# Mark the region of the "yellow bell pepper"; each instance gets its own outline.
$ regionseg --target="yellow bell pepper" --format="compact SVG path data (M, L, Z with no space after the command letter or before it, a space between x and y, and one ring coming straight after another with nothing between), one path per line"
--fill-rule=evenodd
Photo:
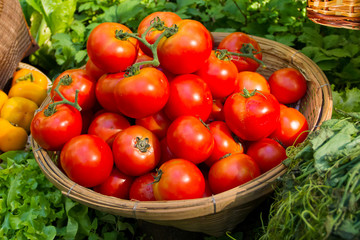
M27 133L23 128L12 125L8 120L1 118L0 119L0 150L4 152L15 150L21 150L25 148L27 141L28 137Z
M11 123L24 128L28 133L30 129L30 125L33 118L34 114L38 107L36 103L28 99L21 97L10 97L5 103L1 110L1 112L0 117L5 119L9 121Z
M23 82L32 82L38 85L44 89L47 89L49 84L47 76L40 72L35 70L25 69L27 68L23 68L13 73L15 74L13 74L12 86L18 83Z
M20 82L12 86L9 91L8 96L9 98L14 97L21 97L26 98L34 102L39 106L40 106L42 102L43 102L47 95L47 90L45 89L33 82L29 82L25 81L24 82Z
M2 107L7 100L8 98L8 96L4 91L0 90L0 112L2 108Z

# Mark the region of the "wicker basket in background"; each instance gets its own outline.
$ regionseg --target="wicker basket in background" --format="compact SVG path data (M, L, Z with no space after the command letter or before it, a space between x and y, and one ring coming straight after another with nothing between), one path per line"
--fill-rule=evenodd
M307 15L309 19L318 24L333 27L352 29L356 30L360 30L360 0L308 0L307 9Z
M219 236L232 229L246 218L248 214L262 202L273 190L274 182L286 171L285 167L281 164L250 182L222 193L209 197L197 199L176 201L134 201L105 196L75 183L68 178L57 166L52 159L56 153L45 151L32 139L31 143L35 157L43 172L50 181L68 197L92 208L120 216L139 219L161 225L170 226L189 231L201 232L215 236ZM308 82L308 89L305 97L299 102L298 107L307 119L311 130L315 129L324 121L331 118L332 110L332 97L330 85L325 75L313 61L298 51L282 44L262 38L254 37L261 47L263 52L263 60L268 68L259 68L259 72L268 78L272 72L281 68L292 67L301 70ZM229 33L213 33L216 46ZM49 96L40 107L43 108L50 100Z

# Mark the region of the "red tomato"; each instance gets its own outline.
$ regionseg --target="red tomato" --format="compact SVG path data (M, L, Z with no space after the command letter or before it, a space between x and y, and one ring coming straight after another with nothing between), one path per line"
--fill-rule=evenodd
M225 122L219 121L214 121L209 124L209 128L214 138L214 149L212 153L208 159L205 162L209 167L219 160L227 154L236 152L243 153L243 147L241 143L237 140L233 138L236 136L233 136L230 130Z
M280 107L278 102L274 96L268 93L262 92L257 92L252 96L245 96L239 93L235 93L228 97L224 105L224 110L225 120L231 131L235 133L240 139L248 141L255 141L268 136L275 130L279 121L280 111Z
M101 184L94 187L93 190L104 195L111 196L123 199L129 199L129 195L130 189L134 180L134 177L128 176L122 173L117 169L113 168L111 173L109 177L102 183Z
M154 169L160 160L160 156L161 152L160 145L159 141L155 135L150 131L141 126L133 125L119 132L116 136L114 140L112 150L113 150L114 160L117 167L120 171L128 175L133 176L139 176L149 172Z
M269 82L272 94L277 98L280 103L287 104L293 103L301 99L305 95L307 88L307 84L306 80L302 74L297 70L293 68L284 68L274 72L269 78Z
M205 190L203 196L204 197L209 197L213 195L212 191L211 190L209 182L207 178L205 178Z
M99 68L89 59L86 64L85 67L86 73L90 76L95 80L97 80L103 75L107 73L105 72Z
M256 72L247 71L243 71L238 73L236 81L235 88L234 92L242 92L244 88L245 88L250 91L257 90L264 92L270 93L270 86L268 82L265 78L265 77L260 74Z
M208 119L207 122L218 121L225 121L225 119L223 111L223 100L221 99L214 99L213 102L212 106L212 110Z
M88 38L87 43L87 51L88 55L91 60L96 66L102 70L107 73L113 73L120 72L125 70L134 63L137 57L138 53L138 41L134 38L120 39L116 37L116 31L122 30L126 32L132 33L132 31L126 26L119 23L111 22L105 22L100 24L92 30Z
M171 123L171 121L163 111L159 111L151 116L135 120L135 124L141 126L142 126L154 133L158 138L160 140L164 138L166 136L167 130Z
M156 173L152 172L145 174L136 178L135 179L130 188L129 198L132 200L145 201L154 201L156 200L154 195L153 188L152 184L153 184Z
M172 122L168 129L167 136L167 142L170 150L179 158L183 158L188 160L196 164L200 163L206 160L211 154L213 150L214 146L214 138L212 134L208 128L197 118L192 116L181 116Z
M148 28L156 17L159 17L166 27L170 27L174 24L181 20L182 20L176 13L170 12L155 12L153 13L152 13L147 16L139 23L137 33L138 33L140 37ZM147 33L146 37L146 41L151 44L153 44L159 37L162 33L164 31L160 31L153 29ZM150 49L140 42L139 45L143 52L147 55L152 56L152 53Z
M167 141L167 138L165 137L160 141L161 153L161 158L158 164L158 166L162 165L165 162L172 159L176 158L176 157L169 148Z
M195 74L201 77L208 85L211 91L213 98L224 98L233 93L238 72L236 67L234 63L228 58L222 58L218 52L214 51L213 50L209 58Z
M83 110L87 110L92 108L95 104L96 100L95 93L95 84L96 84L94 79L88 75L84 69L72 69L62 72L54 81L50 93L51 98L55 101L59 101L63 99L55 92L55 88L58 84L61 78L64 78L65 80L59 88L60 93L69 101L74 102L75 100L75 94L76 90L79 90L78 97L78 103Z
M93 109L91 109L87 110L83 111L83 109L80 113L82 118L82 129L81 134L86 134L88 131L88 129L94 116L94 112Z
M184 75L180 75L174 78L170 83L170 95L167 103L165 106L164 110L167 116L172 120L173 120L180 116L186 115L190 115L201 118L204 122L207 120L211 112L212 108L212 103L213 99L209 88L207 84L199 76L192 74L186 74Z
M193 163L187 160L183 159L173 159L162 164L156 176L157 180L156 179L153 185L153 190L156 200L178 200L200 198L203 196L205 189L205 181L202 173L197 166Z
M111 150L107 143L99 137L92 135L83 134L75 137L71 139L66 143L61 151L60 158L60 163L63 170L71 180L85 187L93 187L102 184L110 175L114 164L113 157Z
M280 119L276 129L271 135L271 139L272 138L278 141L286 147L293 145L297 145L305 140L308 134L308 123L304 115L294 108L286 107L281 107L280 110Z
M160 41L158 47L158 55L161 66L174 74L183 74L192 73L198 70L210 56L212 48L212 40L210 32L199 22L195 20L185 19L177 22L178 30L175 34L168 38L164 36Z
M123 116L119 114L110 112L105 112L96 116L92 121L88 129L88 134L96 135L98 136L108 143L111 148L112 144L117 133L131 126L128 120Z
M260 174L260 170L258 166L251 157L245 154L241 153L235 153L214 163L210 169L208 177L211 190L215 194L217 194L228 190L243 184L259 176Z
M138 74L122 79L116 86L114 90L114 95L117 106L120 112L129 117L138 119L150 116L160 111L165 105L169 97L169 83L165 75L160 71L154 68L142 68Z
M240 32L234 32L222 39L218 46L218 49L226 49L231 52L240 53L241 53L240 49L242 48L243 44L252 44L252 45L259 53L255 54L255 58L262 60L262 56L261 49L259 45L256 40L255 40L248 35L244 33ZM260 64L254 60L249 58L243 57L239 57L234 55L232 56L234 64L236 65L239 72L244 71L256 71Z
M54 114L50 116L45 115L45 112L49 105L48 105L34 116L32 121L30 127L31 134L35 141L43 148L50 151L56 151L61 150L64 144L72 138L81 134L82 128L82 119L81 115L79 111L73 107L67 104L61 104L56 106Z
M287 158L285 148L281 146L278 142L272 139L268 138L264 138L260 140L252 143L251 143L247 150L246 154L250 156L258 165L262 173L266 172L270 170L281 163L281 162Z

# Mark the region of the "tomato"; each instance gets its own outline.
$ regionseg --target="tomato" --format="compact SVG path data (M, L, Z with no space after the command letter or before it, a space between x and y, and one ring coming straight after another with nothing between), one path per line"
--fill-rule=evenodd
M209 182L207 178L205 178L205 190L203 196L204 197L209 197L213 195L212 191L211 190Z
M171 121L163 111L160 111L148 117L134 120L136 125L142 126L154 133L158 138L160 140L164 138L166 136L167 130L171 123Z
M297 145L305 140L308 134L308 123L304 115L294 108L288 107L283 106L280 110L280 119L278 124L275 130L270 137L278 141L286 147L293 145Z
M41 111L35 114L32 120L30 127L31 134L34 140L43 148L47 150L53 151L57 151L62 149L63 145L68 141L74 137L80 135L82 130L82 117L79 111L73 107L67 104L60 104L55 107L55 111L52 115L48 115L47 111L49 105L45 106Z
M181 116L174 120L171 124L168 129L167 136L167 142L170 150L179 158L183 158L188 160L196 164L200 163L206 160L211 154L214 148L214 138L212 134L205 124L197 118L193 116Z
M244 151L243 148L242 144L236 139L235 139L230 130L225 122L219 121L214 121L209 124L209 128L214 138L214 149L212 153L208 159L205 162L209 167L226 155L226 154L238 152L242 153Z
M154 169L160 160L160 156L161 152L160 145L159 141L155 135L150 131L141 126L133 125L119 132L114 139L112 148L115 162L117 168L122 172L128 175L133 176L139 176L149 172Z
M153 188L154 176L155 178L156 173L152 172L136 177L130 188L129 196L130 200L147 201L154 201L156 200L154 195Z
M228 190L243 184L259 176L260 174L260 170L258 166L251 157L245 154L241 153L234 153L229 156L218 161L212 165L209 171L208 178L211 190L215 194L217 194Z
M195 164L187 160L183 159L173 159L162 164L157 173L155 181L153 185L153 190L156 200L179 200L199 198L203 196L205 189L205 182L203 174Z
M99 137L92 135L83 134L72 138L65 144L60 154L60 163L62 168L68 177L73 181L85 187L93 187L101 184L110 176L114 163L111 150L107 143Z
M284 68L274 72L269 78L269 83L272 94L277 98L280 103L287 104L294 103L302 98L306 93L307 87L307 83L305 77L297 70L293 68Z
M274 96L269 93L261 92L255 92L255 94L246 95L239 93L235 93L228 97L224 105L224 112L225 120L231 131L235 133L240 139L248 141L255 141L268 136L275 130L279 121L280 111L280 107L278 102Z
M192 74L186 74L175 77L170 83L170 95L167 103L165 106L164 110L167 116L172 120L173 120L180 116L186 115L190 115L198 117L205 121L207 120L211 112L212 108L212 102L213 100L211 92L208 86L203 79L196 75Z
M212 110L208 119L207 122L218 121L224 121L225 119L223 111L223 100L221 99L214 99L213 102L212 106Z
M96 135L98 136L108 143L109 146L112 147L112 144L117 133L131 126L128 120L123 116L119 114L110 112L105 112L96 116L92 121L88 129L88 134Z
M137 57L138 53L138 41L134 38L130 37L126 39L119 39L116 35L116 31L120 31L132 33L132 31L126 26L119 23L111 22L104 22L95 27L91 32L88 38L87 43L87 52L89 57L94 64L100 69L107 73L113 73L120 72L125 70L134 63Z
M257 41L246 34L241 32L234 32L222 39L218 46L218 49L226 49L231 52L237 53L241 53L240 49L242 48L243 44L251 44L253 47L258 53L254 55L256 59L262 60L262 56L261 49ZM254 60L249 58L244 57L240 57L233 55L232 57L232 61L236 66L239 72L244 71L256 71L260 64Z
M208 59L195 74L201 77L208 85L211 91L213 98L222 98L226 97L232 93L233 93L238 72L236 67L234 63L229 58L223 57L218 51L213 51Z
M90 76L95 80L97 80L103 75L107 73L103 71L103 70L99 68L89 59L88 60L85 66L86 73Z
M236 81L235 88L234 92L242 92L244 88L245 88L250 91L257 90L264 92L270 93L270 86L268 82L265 78L265 77L260 74L256 72L247 71L243 71L238 73Z
M166 137L162 139L161 139L160 143L161 151L161 158L158 164L158 166L162 165L165 162L172 159L176 158L175 154L170 150L167 142L167 138Z
M255 142L252 142L248 148L246 154L250 156L258 165L262 173L264 173L270 170L281 163L281 162L287 158L285 148L282 146L276 141L272 139L268 138L264 138L260 140Z
M138 74L122 79L116 86L114 90L114 96L119 111L129 117L138 119L150 116L160 111L164 107L168 100L169 96L169 83L165 75L160 71L154 68L142 68Z
M181 20L182 20L176 13L170 12L154 12L145 17L139 24L138 26L137 33L138 33L140 37L148 28L156 17L159 17L166 27L170 27L177 22ZM160 31L155 29L151 29L147 34L146 37L146 41L151 44L153 44L159 37L162 33L164 31ZM140 42L139 46L144 53L149 56L152 56L152 53L150 49Z
M115 168L113 168L111 173L109 177L102 183L101 184L94 187L93 190L104 195L116 197L122 199L129 199L129 195L130 189L134 180L134 177L125 175Z
M92 108L95 104L96 100L95 91L95 85L96 83L94 79L88 75L84 69L70 69L63 72L54 80L53 85L50 92L50 96L55 100L53 101L59 101L63 99L55 92L56 85L57 86L61 79L63 79L62 85L60 85L59 90L62 95L69 101L74 102L75 100L75 94L76 90L79 90L78 97L78 103L83 110L87 110Z
M162 67L175 74L183 74L192 73L198 70L210 56L212 49L212 40L210 32L199 22L195 20L185 19L177 22L178 30L176 33L168 38L164 37L161 39L157 48L159 60Z

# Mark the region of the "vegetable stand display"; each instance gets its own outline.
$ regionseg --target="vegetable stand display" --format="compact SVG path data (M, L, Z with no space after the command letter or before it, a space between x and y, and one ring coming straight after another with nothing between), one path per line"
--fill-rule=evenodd
M200 232L215 236L221 236L227 231L231 230L245 219L248 214L253 210L273 191L273 187L279 177L284 174L286 170L285 166L281 164L247 183L224 192L209 197L187 200L159 201L135 201L106 196L79 185L69 179L56 165L57 152L46 151L40 147L35 140L31 139L32 148L36 159L42 171L50 181L68 197L85 205L105 212L130 218L134 218L161 225L170 226L189 231ZM262 68L257 71L267 78L276 70L287 67L298 69L306 78L308 85L307 94L295 106L307 119L310 131L315 130L324 121L331 118L332 110L332 97L330 85L325 75L313 61L298 51L279 43L259 37L253 37L260 45L263 54L263 58L266 68ZM213 32L216 47L223 38L230 33ZM44 108L50 101L50 97L47 97L40 108Z

